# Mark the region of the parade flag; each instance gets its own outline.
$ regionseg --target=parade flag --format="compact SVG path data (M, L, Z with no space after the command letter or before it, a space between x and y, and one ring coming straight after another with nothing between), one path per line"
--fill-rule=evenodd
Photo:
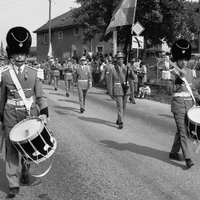
M129 25L134 23L135 14L136 10L136 6L137 0L121 0L121 1L116 8L113 13L112 16L110 23L106 30L105 35L110 32L116 30L117 25L118 26L122 26Z
M51 42L49 45L49 50L47 55L50 57L53 57L52 46Z

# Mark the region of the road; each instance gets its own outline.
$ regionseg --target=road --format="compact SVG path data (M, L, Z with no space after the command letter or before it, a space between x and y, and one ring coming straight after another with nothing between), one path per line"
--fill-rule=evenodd
M116 106L114 101L106 94L104 90L96 88L91 88L88 93L86 103L86 112L80 115L77 91L75 87L68 98L65 95L64 82L60 82L58 91L54 91L53 85L44 84L44 91L48 99L50 114L50 121L48 126L53 132L58 142L58 146L54 155L53 165L49 173L45 176L41 178L31 177L31 182L29 186L22 185L20 189L20 194L14 199L25 200L200 200L199 192L200 184L199 176L200 172L200 161L199 154L192 153L192 157L195 164L191 169L187 170L184 162L179 162L173 161L168 158L176 129L173 117L170 111L170 105L143 99L136 99L136 105L127 103L127 110L125 116L124 129L118 130L116 123ZM5 199L8 189L8 185L5 175L5 171L4 154L0 154L0 199ZM192 143L190 147L192 150Z

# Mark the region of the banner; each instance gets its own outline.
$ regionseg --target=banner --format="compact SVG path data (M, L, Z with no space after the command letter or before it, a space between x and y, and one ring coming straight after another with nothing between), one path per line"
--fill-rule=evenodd
M134 23L135 14L136 10L136 6L137 0L121 0L121 1L116 8L113 13L112 18L108 27L106 30L105 35L110 32L115 30L117 26L122 26L129 25Z
M49 46L49 50L47 55L50 57L53 57L52 44L50 42Z

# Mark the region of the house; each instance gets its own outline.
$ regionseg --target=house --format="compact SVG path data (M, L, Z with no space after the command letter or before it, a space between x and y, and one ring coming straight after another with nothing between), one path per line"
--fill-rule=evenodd
M100 52L103 54L107 54L112 53L112 41L107 42L107 43L99 41L99 37L97 36L89 42L85 44L82 43L83 29L79 24L74 23L73 13L73 9L51 20L51 40L52 46L53 56L58 58L62 63L66 59L74 56L78 56L79 58L84 55ZM49 49L49 20L48 22L33 32L37 34L37 59L40 63L43 59L47 59L49 57L47 56Z
M28 61L26 62L33 63L37 60L37 47L30 47L30 50L29 55L28 55L26 60Z

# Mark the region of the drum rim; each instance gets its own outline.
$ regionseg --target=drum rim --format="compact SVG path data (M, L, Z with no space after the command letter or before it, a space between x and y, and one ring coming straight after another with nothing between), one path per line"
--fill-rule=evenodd
M200 109L200 107L193 107L189 109L187 113L188 120L191 122L196 123L194 124L199 124L200 126L200 123L194 121L189 118L189 112L192 110L196 109Z
M32 135L30 138L23 139L25 140L17 141L13 141L11 138L11 136L14 131L14 129L15 129L19 126L26 121L37 119L38 121L42 121L41 120L39 117L35 116L31 116L30 118L26 118L21 121L14 126L11 130L9 136L10 141L15 144L19 143L20 144L28 143L27 142L29 139L30 141L34 139L39 135L37 134ZM44 126L41 122L41 125L43 125L40 129L40 130L35 133L39 133L38 132L40 133L42 129L43 131Z

